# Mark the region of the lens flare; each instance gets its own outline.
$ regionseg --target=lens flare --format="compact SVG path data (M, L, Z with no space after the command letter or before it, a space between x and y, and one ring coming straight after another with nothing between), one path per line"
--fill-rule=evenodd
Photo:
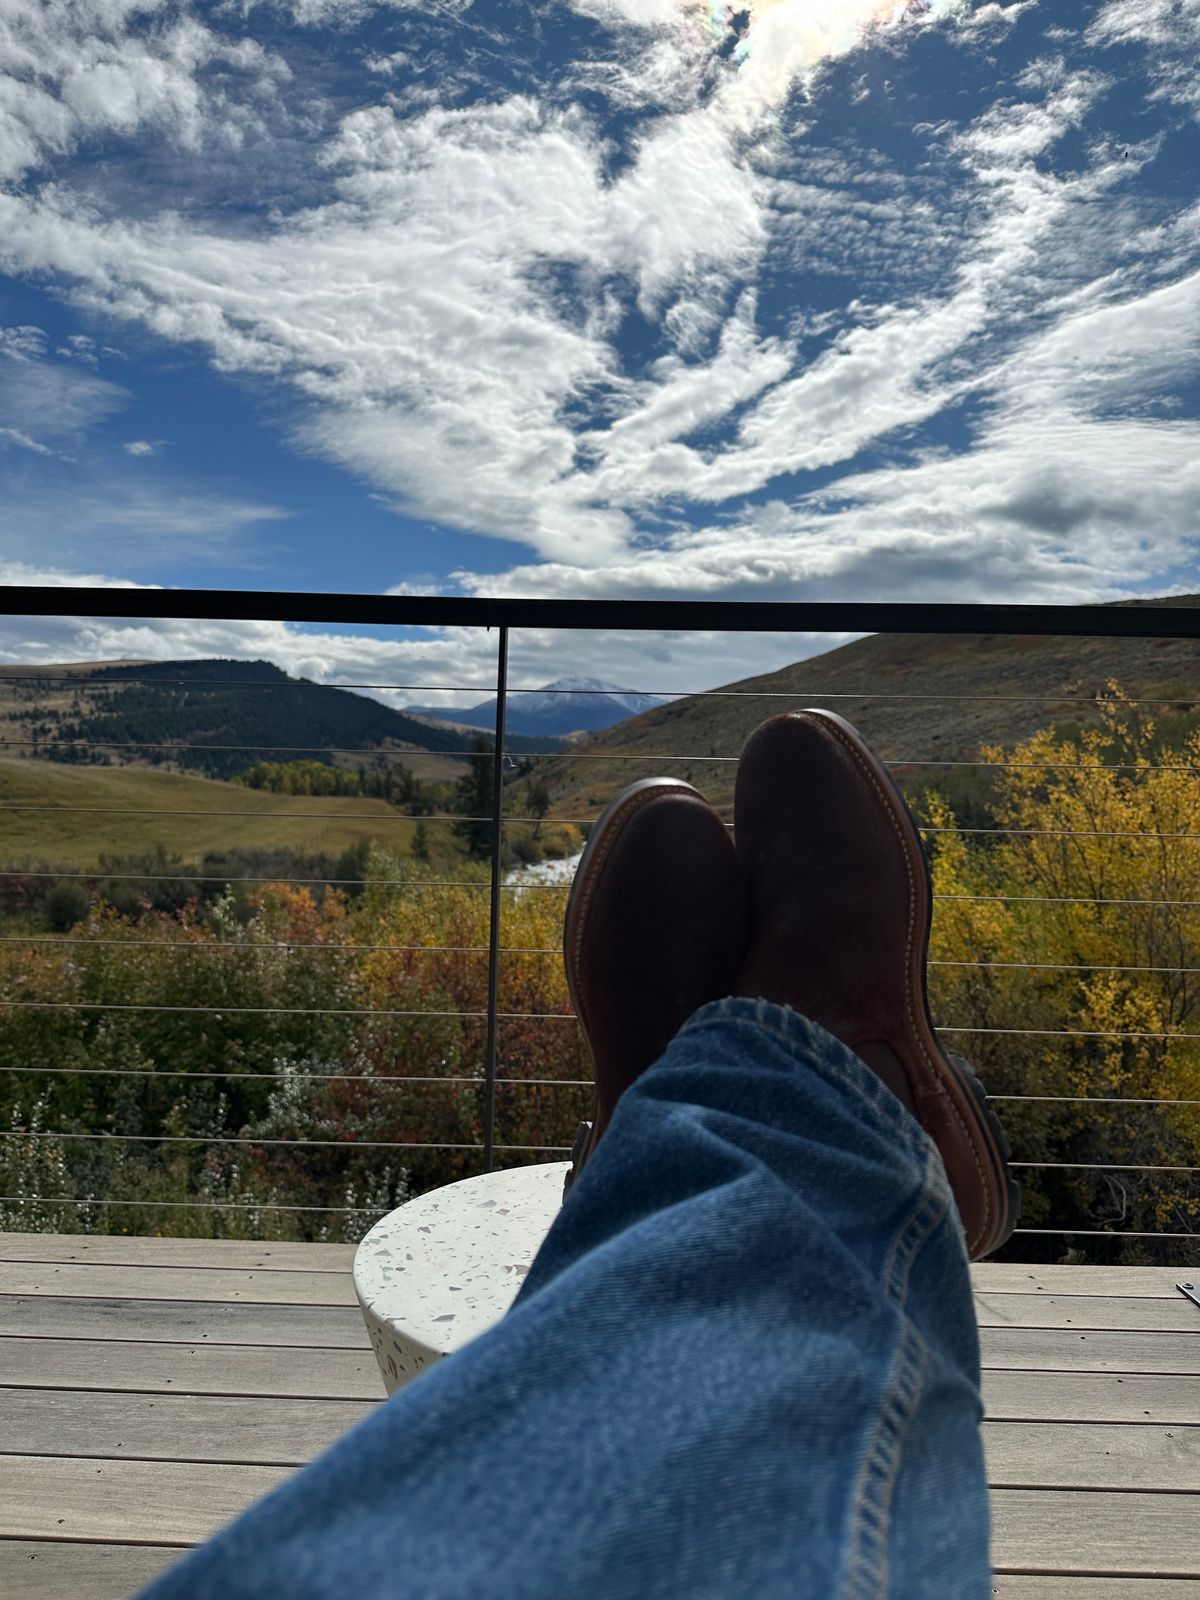
M739 121L751 120L779 103L796 83L810 76L823 64L850 53L877 31L890 29L923 17L931 18L961 9L961 0L751 0L722 4L707 0L699 9L704 30L721 44L736 72L735 84L729 86L729 109Z

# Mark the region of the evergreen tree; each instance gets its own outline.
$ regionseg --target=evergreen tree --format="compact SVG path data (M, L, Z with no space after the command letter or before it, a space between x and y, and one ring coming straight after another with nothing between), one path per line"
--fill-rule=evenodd
M469 854L476 859L489 859L492 848L492 817L494 790L492 742L482 735L477 735L472 741L466 770L455 786L452 808L461 818L453 824L454 833L467 841Z

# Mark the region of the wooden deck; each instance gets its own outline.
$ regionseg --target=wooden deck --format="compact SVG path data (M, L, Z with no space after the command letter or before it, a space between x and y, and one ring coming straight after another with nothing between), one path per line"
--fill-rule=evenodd
M5 1600L124 1600L145 1581L351 1427L382 1398L382 1386L350 1284L351 1247L0 1234L0 1592ZM1176 1600L1200 1593L1200 1310L1175 1289L1182 1270L985 1266L975 1269L984 1356L987 1458L993 1493L995 1594L1010 1600Z

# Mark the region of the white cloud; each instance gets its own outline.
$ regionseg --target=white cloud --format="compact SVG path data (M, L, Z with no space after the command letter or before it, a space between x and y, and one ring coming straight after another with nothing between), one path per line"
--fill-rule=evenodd
M30 436L21 430L5 426L0 426L0 446L7 445L27 450L33 453L47 456L53 454L48 447Z
M0 11L0 180L12 180L72 152L83 140L100 135L128 136L149 130L164 134L186 149L195 149L208 134L235 143L258 119L251 102L230 94L220 80L224 70L246 74L252 85L271 86L287 75L286 65L251 38L231 39L200 23L182 0L58 0L52 7L33 0L6 0Z
M129 455L140 458L156 454L159 447L155 443L145 440L132 440L124 443L123 448Z
M1200 117L1200 76L1197 72L1197 61L1200 54L1200 3L1196 0L1110 0L1097 15L1087 33L1090 44L1104 46L1137 44L1145 47L1153 88L1150 98L1186 106Z
M576 454L594 447L603 418L639 415L661 431L667 414L684 415L702 389L712 423L782 377L787 345L769 338L755 348L748 374L732 373L737 354L751 355L739 311L725 324L724 301L756 271L771 236L773 179L756 165L756 141L789 88L858 44L878 9L873 0L790 0L784 7L755 7L738 70L722 70L708 99L652 122L614 178L603 133L585 118L518 97L402 118L383 106L351 113L323 157L336 182L336 198L264 230L223 237L172 216L132 223L102 217L54 186L0 198L0 256L14 271L47 271L76 280L81 303L142 322L165 339L202 343L221 369L282 375L314 402L294 434L437 522L523 539L546 557L612 558L635 536L626 506L701 488L708 471L685 452L641 452L648 476L619 463L605 476ZM82 52L102 72L85 97L63 77L58 98L73 119L55 149L82 135L89 116L124 132L163 116L183 143L200 139L205 112L198 73L225 46L204 29L178 34L150 71L124 17ZM663 395L623 372L610 341L631 289L644 315L663 317L692 361L662 368ZM680 10L628 3L613 19L681 32ZM632 424L612 438L618 459L637 430ZM167 67L190 70L186 92ZM298 19L310 24L326 16L309 6ZM85 30L73 11L77 53Z
M41 359L42 341L28 328L1 330L15 336L0 344L0 423L43 438L58 440L76 439L129 403L129 391L80 367Z
M536 560L504 576L463 581L547 593L760 593L946 589L1027 597L1110 594L1187 558L1197 535L1189 427L1169 407L1196 372L1198 231L1138 191L1159 146L1149 138L1126 156L1100 122L1112 81L1091 62L1044 50L967 125L921 123L922 170L842 138L826 149L794 130L798 92L816 121L828 65L847 57L882 13L876 0L754 0L737 48L722 15L673 0L576 0L610 43L528 93L492 90L455 109L405 100L406 50L367 57L381 101L345 114L327 139L313 110L307 200L221 220L219 210L125 211L71 178L71 152L154 135L184 154L245 133L288 70L276 54L169 0L77 0L58 9L0 0L0 135L12 180L0 197L0 266L70 284L77 304L204 352L222 372L265 375L298 398L290 439L356 473L387 500L436 523L524 541ZM71 436L124 404L126 392L79 368L95 352L80 344L69 368L50 362L36 329L1 330L0 424L32 441ZM1177 68L1200 15L1200 1L1125 0L1104 6L1088 33L1091 46L1144 46L1158 94L1182 96ZM131 499L127 485L118 500L126 538L146 547L152 528L203 542L283 515L254 495ZM1016 3L895 9L909 27L954 14L967 49L986 48L1034 8ZM274 8L302 26L350 27L376 6L298 0ZM1161 474L1131 534L1135 505L1120 477L1142 460ZM790 267L796 304L784 320L753 287ZM954 452L921 450L922 428L942 418L961 430ZM806 302L808 275L853 284L833 307ZM624 113L618 130L575 105L599 91ZM628 341L639 316L660 340L648 364ZM883 36L899 62L906 34L900 26ZM815 472L834 480L820 495L805 491ZM129 455L150 455L152 441L129 440Z

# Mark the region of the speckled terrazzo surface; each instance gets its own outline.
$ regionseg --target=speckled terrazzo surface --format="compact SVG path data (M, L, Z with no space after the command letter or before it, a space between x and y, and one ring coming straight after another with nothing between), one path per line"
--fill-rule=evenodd
M563 1178L568 1162L515 1169L466 1179L421 1196L387 1215L364 1237L355 1255L354 1285L389 1394L427 1366L458 1349L499 1320L509 1307L561 1205Z

